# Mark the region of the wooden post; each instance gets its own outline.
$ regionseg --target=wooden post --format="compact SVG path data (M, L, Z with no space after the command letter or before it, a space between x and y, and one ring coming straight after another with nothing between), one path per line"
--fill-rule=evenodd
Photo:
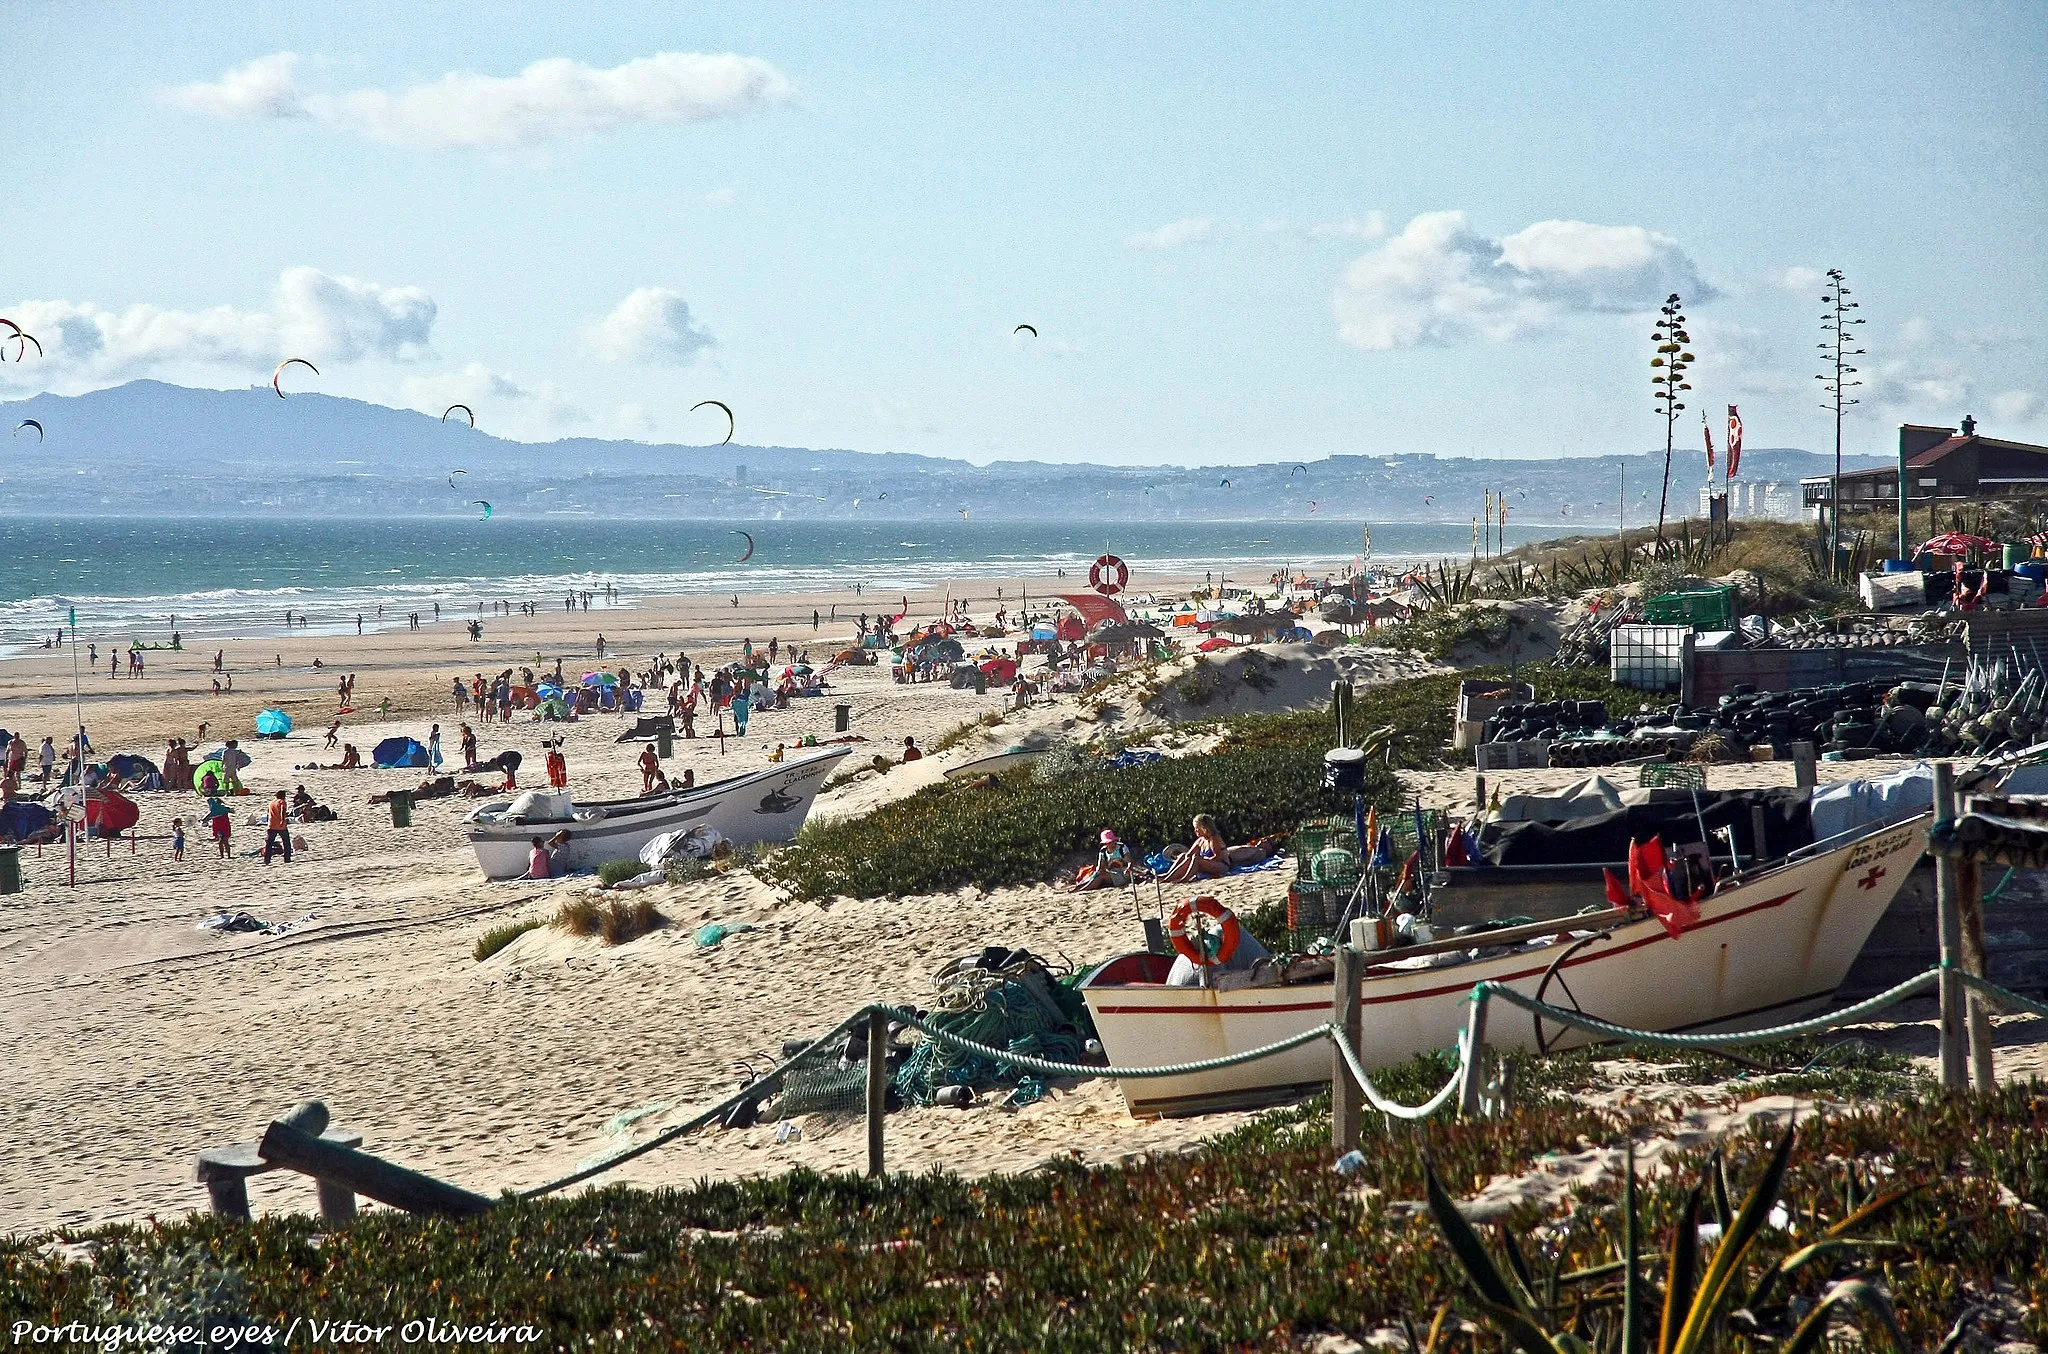
M245 1177L240 1175L230 1177L209 1179L204 1182L208 1191L211 1210L214 1214L247 1221L252 1217Z
M1340 936L1340 942L1334 952L1333 992L1331 1022L1355 1054L1362 1040L1362 1012L1359 952ZM1363 1095L1341 1051L1332 1047L1332 1147L1340 1153L1355 1150L1360 1140Z
M409 1212L463 1216L484 1213L495 1205L491 1199L350 1148L339 1146L280 1121L268 1125L258 1150L264 1161L284 1166Z
M1475 808L1474 813L1476 817L1485 813L1487 808L1486 785L1486 777L1482 774L1475 774L1474 779ZM1369 856L1370 852L1369 846L1364 853Z
M1680 703L1690 710L1697 702L1696 659L1696 632L1689 630L1681 639L1680 646L1681 668Z
M1763 807L1758 804L1751 804L1753 868L1759 867L1770 858L1768 853L1766 819Z
M1956 1093L1968 1090L1964 1040L1963 988L1956 975L1960 948L1958 859L1951 855L1936 856L1937 886L1937 914L1941 968L1939 978L1939 1079L1944 1092ZM1941 761L1934 764L1933 807L1936 823L1953 821L1957 809L1952 763Z
M345 1222L353 1219L357 1214L356 1198L353 1191L345 1185L323 1179L317 1179L316 1183L320 1214L324 1220L332 1223Z
M1796 788L1807 789L1815 788L1817 781L1816 750L1811 741L1797 741L1790 745L1794 763Z
M884 1174L884 1123L886 1110L887 1072L887 1016L878 1010L869 1013L867 1037L867 1120L868 1175L879 1178Z
M1974 859L1961 862L1959 873L1959 945L1961 963L1965 972L1980 979L1988 976L1982 908L1982 864ZM1991 1091L1996 1085L1989 1011L1985 998L1976 992L1967 994L1967 1022L1971 1078L1977 1091Z
M1459 1112L1461 1117L1470 1118L1479 1116L1484 1080L1484 1048L1489 990L1487 984L1481 983L1472 990L1469 1006L1466 1033L1467 1060L1464 1068L1459 1097Z

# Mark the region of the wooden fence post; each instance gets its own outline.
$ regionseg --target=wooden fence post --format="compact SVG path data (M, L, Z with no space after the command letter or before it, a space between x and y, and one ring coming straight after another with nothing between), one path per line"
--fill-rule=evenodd
M1797 741L1790 744L1794 764L1796 788L1808 789L1815 788L1817 784L1816 746L1810 741Z
M1968 1090L1964 1042L1963 988L1956 974L1960 948L1958 859L1952 855L1937 855L1937 914L1941 968L1939 976L1939 1080L1945 1093L1960 1093ZM1954 820L1957 807L1952 764L1944 760L1934 763L1933 808L1936 824Z
M881 1010L869 1012L867 1024L867 1096L866 1115L869 1176L879 1178L884 1174L884 1120L886 1115L888 1019Z
M1331 1023L1355 1054L1362 1038L1362 1011L1360 977L1360 953L1342 938L1334 953L1333 989ZM1356 1149L1360 1140L1363 1091L1355 1080L1341 1050L1332 1047L1332 1147L1341 1154Z
M1988 977L1982 905L1982 864L1974 859L1961 862L1959 873L1959 953L1964 972L1981 979ZM1991 1091L1996 1085L1988 1005L1984 996L1973 991L1967 994L1967 1022L1971 1078L1978 1091Z
M1471 991L1466 1032L1466 1061L1461 1082L1459 1101L1459 1117L1475 1117L1480 1113L1484 1074L1484 1048L1489 990L1487 983L1480 983Z

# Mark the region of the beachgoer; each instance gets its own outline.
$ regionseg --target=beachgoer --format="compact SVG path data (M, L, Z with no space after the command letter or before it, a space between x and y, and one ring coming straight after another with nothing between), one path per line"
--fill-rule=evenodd
M1121 888L1131 883L1132 863L1129 848L1123 844L1113 830L1105 829L1100 833L1098 857L1092 866L1084 867L1073 885L1074 891L1084 891L1108 887Z
M1195 815L1191 823L1196 839L1161 879L1166 883L1180 883L1196 877L1219 877L1230 871L1229 851L1212 816L1206 813Z
M326 734L323 750L333 750L338 744L338 732L341 726L341 720L337 718L331 722Z
M171 824L172 860L179 862L183 862L186 845L184 822L183 817L174 817Z
M464 723L459 726L459 747L464 759L464 771L473 772L478 771L477 760L478 741L474 732L469 724Z
M468 693L461 679L457 677L452 680L452 694L455 713L461 713L466 710L468 702Z
M431 725L429 738L427 746L430 768L438 770L442 760L440 729L438 723Z
M551 877L549 853L543 839L537 835L530 839L529 867L521 878L527 880L544 880Z
M217 847L217 858L222 859L231 859L232 818L230 812L215 793L208 792L206 815L208 825ZM210 774L205 780L212 781Z
M779 741L773 750L768 756L768 761L772 763L779 763L785 760L785 744Z
M595 646L596 648L596 657L601 660L604 656L605 642L605 638L600 632L596 638Z
M359 752L353 744L344 744L342 759L338 769L361 769L361 758Z
M643 775L643 793L653 793L655 777L660 770L658 755L654 744L650 743L644 747L638 759L638 763Z
M281 789L276 791L273 799L267 808L266 831L262 855L263 863L267 866L271 861L274 848L281 851L285 862L290 864L292 856L292 844L289 827L289 813L287 792Z
M546 767L549 784L551 788L560 790L568 788L568 777L565 754L562 752L560 740L550 742L546 755Z
M566 877L574 872L571 856L570 833L565 829L557 832L547 843L548 872L550 877Z
M901 760L902 765L923 759L924 754L916 745L914 736L906 735Z

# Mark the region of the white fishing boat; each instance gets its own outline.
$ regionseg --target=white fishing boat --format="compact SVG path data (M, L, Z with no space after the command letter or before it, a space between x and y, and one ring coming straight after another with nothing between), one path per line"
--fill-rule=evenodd
M735 844L788 842L797 836L828 773L850 750L841 747L683 790L623 800L576 803L567 794L531 791L482 804L467 817L469 839L487 878L515 878L526 873L532 840L567 830L570 867L591 870L605 862L636 857L643 846L663 833L707 826Z
M1004 751L979 758L948 769L943 774L947 780L967 779L1006 771L1033 761L1044 755L1047 749L1013 745Z
M1932 815L1921 815L1864 827L1728 880L1699 903L1699 919L1675 936L1643 908L1622 908L1369 953L1361 982L1364 1019L1360 1059L1368 1070L1396 1064L1422 1052L1452 1047L1465 1023L1470 990L1482 980L1625 1026L1661 1032L1718 1032L1765 1028L1823 1010L1925 848ZM1167 986L1173 955L1139 951L1104 963L1085 976L1081 988L1109 1063L1119 1066L1156 1066L1224 1057L1285 1039L1331 1019L1333 991L1328 960L1305 959L1217 975L1214 986ZM1271 1101L1330 1081L1331 1050L1319 1040L1271 1057L1211 1072L1119 1083L1134 1116L1176 1115ZM1591 1035L1535 1019L1505 1002L1491 1008L1485 1043L1492 1049L1568 1048L1594 1041Z

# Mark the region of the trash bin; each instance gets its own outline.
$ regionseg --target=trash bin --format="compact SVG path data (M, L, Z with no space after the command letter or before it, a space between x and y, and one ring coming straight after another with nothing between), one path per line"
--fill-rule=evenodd
M397 828L410 828L412 819L413 790L395 790L390 793L389 804L393 826Z
M656 733L656 745L658 758L667 759L671 757L673 752L673 730L668 727L660 727Z
M20 847L0 847L0 895L15 894L21 892L23 885L20 864Z
M850 728L850 721L852 706L848 703L839 703L834 705L834 724L835 732L842 733L848 732Z
M2003 564L2006 569L2011 570L2031 556L2031 548L2027 544L2005 543L2003 547Z
M985 695L987 691L987 674L985 670L978 666L974 669L973 682L974 690L977 695Z

